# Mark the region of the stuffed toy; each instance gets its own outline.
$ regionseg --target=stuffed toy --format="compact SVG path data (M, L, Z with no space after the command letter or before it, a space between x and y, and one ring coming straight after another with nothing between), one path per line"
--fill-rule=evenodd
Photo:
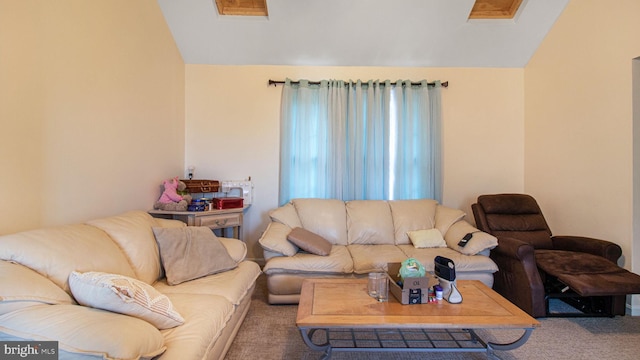
M417 259L413 258L408 258L402 262L400 267L398 276L402 279L413 277L424 277L426 272L424 267Z
M178 180L178 177L174 177L173 179L163 180L163 192L158 200L155 204L154 209L174 211L186 211L192 199L192 198L189 194L183 195L178 194L178 191L184 191L187 185L183 182Z

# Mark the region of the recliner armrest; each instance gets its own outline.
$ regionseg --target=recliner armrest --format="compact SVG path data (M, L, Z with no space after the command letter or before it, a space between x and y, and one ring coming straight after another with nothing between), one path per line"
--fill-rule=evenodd
M604 257L612 262L616 263L622 254L622 250L620 246L610 241L580 236L569 236L561 235L559 236L552 236L553 249L558 250L576 251L588 253Z
M523 241L514 238L506 237L498 237L498 246L490 251L492 251L499 255L509 257L521 261L529 260L530 261L535 261L533 257L534 253L534 250L533 246Z
M533 246L527 243L517 239L508 237L498 237L498 246L491 250L490 256L498 266L499 271L494 274L494 289L503 296L534 317L544 316L546 312L544 300L544 288L537 267L535 260L535 254Z

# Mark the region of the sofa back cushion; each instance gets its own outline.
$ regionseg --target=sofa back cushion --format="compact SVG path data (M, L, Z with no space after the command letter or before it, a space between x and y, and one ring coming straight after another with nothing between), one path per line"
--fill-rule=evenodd
M342 200L332 199L294 199L292 202L296 210L301 223L302 227L326 239L334 245L348 245L347 234L347 220L345 204Z
M450 227L454 224L463 219L466 215L462 210L450 208L444 206L439 204L436 208L435 219L435 228L437 228L443 236L448 232Z
M379 245L386 244L393 245L395 241L393 221L391 215L391 210L387 201L377 200L355 200L346 203L347 218L348 244L363 244L361 245L375 244Z
M122 250L126 256L135 274L134 278L141 280L149 284L153 284L157 280L163 276L158 246L151 227L159 226L154 218L144 211L132 211L120 215L88 221L87 223L106 232ZM85 271L97 271L110 272L97 269L85 269Z
M28 231L8 235L0 236L0 259L21 264L39 273L70 294L67 280L72 271L100 271L130 276L134 276L135 274L127 259L120 249L105 232L95 227L84 224L69 225Z
M395 245L404 245L411 244L410 240L407 234L410 231L431 229L435 227L435 220L436 208L438 204L436 200L426 199L420 199L416 200L396 200L388 202L390 207L394 226L395 236Z
M0 303L0 316L15 310L35 305L50 304L74 304L75 302L70 295L55 284L50 280L31 269L20 264L6 261L0 261Z

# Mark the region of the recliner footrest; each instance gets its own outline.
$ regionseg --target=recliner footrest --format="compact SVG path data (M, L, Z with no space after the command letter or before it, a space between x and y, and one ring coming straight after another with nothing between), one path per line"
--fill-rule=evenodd
M600 256L586 253L558 250L535 250L536 263L540 270L556 278L581 296L609 296L633 294L640 294L640 276L627 270Z
M558 280L564 283L581 296L609 296L633 294L640 294L640 276L623 269L623 271L615 273L597 274L571 274L573 275L562 274L557 276Z

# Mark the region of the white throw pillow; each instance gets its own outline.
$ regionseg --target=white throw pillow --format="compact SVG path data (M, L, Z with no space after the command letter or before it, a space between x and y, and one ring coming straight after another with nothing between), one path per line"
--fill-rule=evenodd
M174 308L169 298L160 293L151 286L141 281L125 276L100 272L92 272L80 273L75 271L70 274L69 283L72 293L78 303L82 305L111 311L139 318L148 322L160 329L166 329L175 327L184 323L184 319Z
M438 229L434 228L432 229L428 229L412 231L407 232L408 236L415 248L429 248L448 247L441 233Z

